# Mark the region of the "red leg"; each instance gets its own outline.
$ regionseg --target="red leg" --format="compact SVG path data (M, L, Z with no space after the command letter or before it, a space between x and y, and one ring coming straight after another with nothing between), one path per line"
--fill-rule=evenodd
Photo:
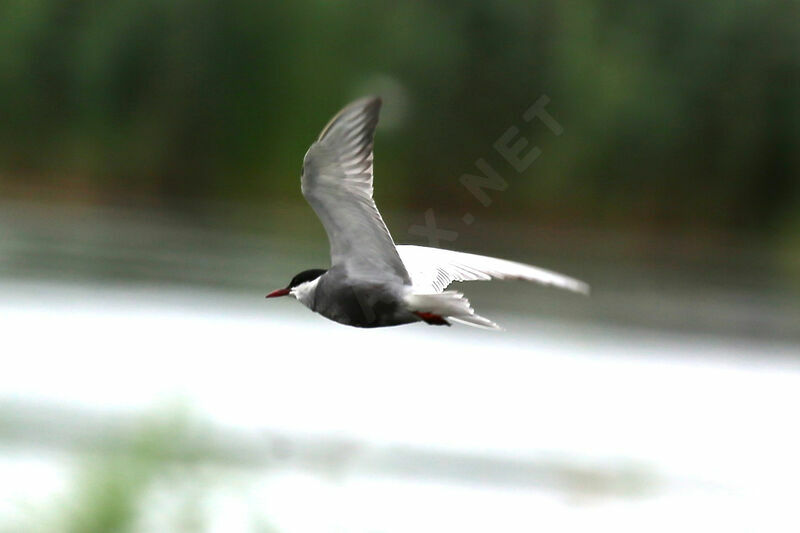
M439 315L433 313L425 312L413 312L429 325L443 325L450 326L451 324L443 317Z

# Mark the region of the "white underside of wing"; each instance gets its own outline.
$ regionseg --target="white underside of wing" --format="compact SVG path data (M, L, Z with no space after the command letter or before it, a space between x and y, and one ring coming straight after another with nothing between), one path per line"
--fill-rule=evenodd
M586 283L567 276L544 269L521 263L479 255L421 246L399 245L397 250L409 274L415 291L422 292L443 292L453 281L496 280L523 280L568 290L588 295L590 289Z

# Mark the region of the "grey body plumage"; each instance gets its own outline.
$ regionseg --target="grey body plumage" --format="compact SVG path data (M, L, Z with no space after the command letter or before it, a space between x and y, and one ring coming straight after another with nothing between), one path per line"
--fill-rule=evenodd
M409 310L404 300L405 285L400 285L380 280L372 280L349 276L343 267L335 266L320 278L316 287L312 310L334 321L347 325L365 328L392 326L416 322L421 319Z

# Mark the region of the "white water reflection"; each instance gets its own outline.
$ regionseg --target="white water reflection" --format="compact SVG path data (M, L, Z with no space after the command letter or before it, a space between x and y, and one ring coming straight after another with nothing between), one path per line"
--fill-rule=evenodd
M63 491L74 462L58 448L82 429L97 432L90 418L70 419L70 412L122 418L178 402L241 441L231 449L247 452L246 466L219 466L208 502L212 531L256 531L259 515L282 531L528 531L535 529L570 531L613 526L616 531L664 530L796 531L798 522L792 499L800 473L800 434L794 421L800 400L798 346L790 343L683 335L496 316L509 330L502 333L418 325L380 330L360 330L332 324L291 302L265 302L262 298L154 287L19 282L0 284L0 321L3 329L4 367L0 377L0 402L63 415L19 417L30 422L23 440L11 438L0 466L0 494L42 503ZM267 469L257 466L259 449L241 443L271 433L281 434L296 458ZM159 518L173 503L168 496L141 518L152 530L169 531L171 526ZM39 439L47 460L30 458L29 444ZM9 521L19 506L6 504L0 510Z

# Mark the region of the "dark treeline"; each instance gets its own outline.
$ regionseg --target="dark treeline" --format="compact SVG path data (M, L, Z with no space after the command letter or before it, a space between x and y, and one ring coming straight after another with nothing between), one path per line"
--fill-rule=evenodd
M183 206L190 200L295 198L301 156L329 116L348 100L367 91L385 95L387 125L377 143L382 205L479 205L457 181L481 156L501 170L515 192L503 197L503 214L533 214L544 223L637 224L647 227L786 234L800 227L800 30L800 3L793 1L700 2L689 0L637 0L418 2L195 0L6 0L0 4L0 184L15 182L74 187L109 196L134 193ZM495 139L513 124L542 150L542 156L521 175L515 174L491 148ZM523 122L520 115L543 93L551 99L548 109L566 130L558 138L540 124Z

